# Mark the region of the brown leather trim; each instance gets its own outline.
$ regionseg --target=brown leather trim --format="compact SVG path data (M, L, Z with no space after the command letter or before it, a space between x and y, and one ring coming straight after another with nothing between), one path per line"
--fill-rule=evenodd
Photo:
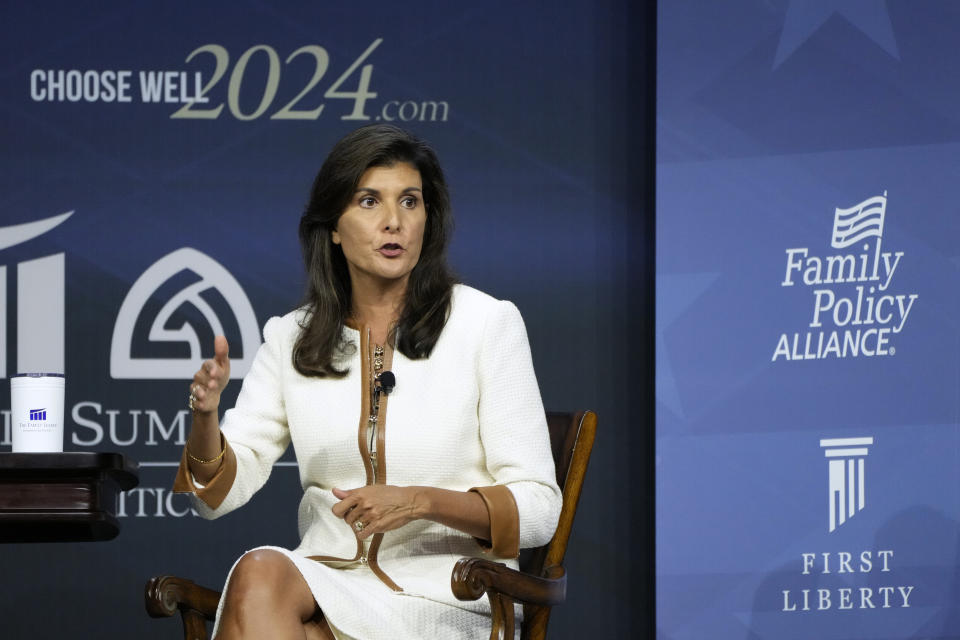
M375 475L370 459L370 453L367 444L367 425L371 410L372 388L372 350L369 328L364 327L360 330L361 374L361 404L360 421L358 429L358 445L366 473L367 479L366 484L386 484L386 468L384 448L385 444L384 432L387 400L387 396L381 395L377 434L377 471ZM403 591L380 567L377 561L377 556L384 534L379 532L372 537L367 555L367 563L371 570L386 586L395 591ZM350 562L360 560L363 555L363 542L357 539L357 554L352 560L330 556L310 556L307 558L320 562ZM386 344L384 356L384 370L388 370L392 363L393 350Z
M208 506L212 509L219 507L227 495L235 480L237 472L237 464L236 455L226 438L221 433L221 441L224 448L224 453L222 463L211 480L202 489L196 486L189 468L186 447L184 449L172 490L178 493L193 493Z
M381 393L377 427L377 465L376 484L386 484L387 470L385 456L385 434L388 399L388 395ZM399 592L404 591L381 568L378 563L378 552L384 536L382 532L372 537L368 553L368 562L371 569L384 584L394 591ZM383 371L391 370L394 351L389 340L384 346Z
M347 563L356 562L361 559L363 552L363 544L361 540L356 539L357 545L357 549L353 558L345 558L333 556L317 555L311 556L307 556L308 559L320 562L343 562ZM345 522L343 526L349 526Z
M377 554L384 535L383 533L378 533L373 536L368 554L368 564L375 575L387 586L395 592L401 592L404 590L398 585L382 570L377 561Z
M358 430L358 444L367 479L366 483L371 485L373 476L373 469L369 459L369 453L366 442L366 427L369 414L370 398L369 386L361 383L361 406ZM361 381L369 379L369 373L371 365L369 357L369 331L362 327L359 331L361 359ZM363 556L363 542L356 537L357 549L354 557L349 559L332 556L309 556L309 559L321 562L352 562L361 560Z
M363 544L361 540L356 539L357 549L353 558L345 558L333 556L318 555L308 556L308 559L320 562L342 562L347 563L356 562L360 560L363 554ZM349 526L345 522L343 526Z
M307 556L307 559L313 560L319 562L341 562L350 563L359 561L362 553L362 544L358 539L358 550L356 555L352 558L341 558L333 556Z
M366 485L373 484L374 472L370 459L370 454L367 442L367 427L371 404L371 386L370 382L372 366L370 340L370 330L364 327L360 332L361 374L361 406L358 433L358 444L366 475Z
M515 558L519 553L519 518L518 509L512 492L505 485L493 485L495 486L477 487L472 488L468 491L479 493L489 511L491 537L490 541L476 539L485 553L501 558Z
M389 396L386 394L380 394L380 406L378 416L377 441L377 463L378 467L377 478L377 484L386 484L387 470L385 456L385 440L386 420ZM384 346L383 365L383 370L388 372L391 368L394 351L388 340Z

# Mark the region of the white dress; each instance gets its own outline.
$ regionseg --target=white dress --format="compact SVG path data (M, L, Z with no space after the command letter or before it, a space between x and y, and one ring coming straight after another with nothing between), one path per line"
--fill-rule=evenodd
M456 601L449 586L452 568L460 557L486 555L516 568L516 549L548 543L557 523L561 505L544 413L523 322L516 307L460 284L454 288L450 316L430 358L412 361L396 351L387 366L396 375L396 387L381 407L378 431L376 482L402 486L423 485L463 491L478 489L490 511L493 540L485 542L435 522L418 520L359 544L350 526L332 514L333 488L351 489L373 482L365 435L369 407L369 346L366 332L345 328L345 336L357 346L344 362L350 373L340 380L302 377L292 366L291 355L303 310L269 320L264 330L265 339L244 382L235 407L226 412L221 426L229 447L220 471L205 487L197 488L183 462L174 489L193 492L195 507L205 518L216 518L246 503L267 479L273 465L291 442L294 446L304 493L298 515L301 543L294 551L282 550L300 570L337 637L364 640L487 638L491 626L488 600Z

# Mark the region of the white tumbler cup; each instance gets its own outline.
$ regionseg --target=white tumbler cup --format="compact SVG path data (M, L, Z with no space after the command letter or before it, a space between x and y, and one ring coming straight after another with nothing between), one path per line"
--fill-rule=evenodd
M21 373L11 377L11 412L12 452L62 452L64 440L64 396L65 378L63 374L49 373Z

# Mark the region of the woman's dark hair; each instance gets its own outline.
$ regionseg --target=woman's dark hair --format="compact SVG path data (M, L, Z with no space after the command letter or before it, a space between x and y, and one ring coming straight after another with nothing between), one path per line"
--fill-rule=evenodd
M332 234L339 218L353 198L360 179L368 168L409 163L420 172L426 213L426 222L420 258L409 277L403 308L395 330L390 337L391 344L408 358L419 359L429 356L446 322L455 280L446 264L446 250L452 227L449 197L444 177L435 153L426 143L396 126L377 124L362 127L342 138L329 153L314 182L310 199L299 223L299 236L308 279L304 303L308 310L292 354L293 365L302 375L318 377L343 377L348 370L336 368L336 361L349 353L350 344L343 339L343 328L351 313L351 284L346 259L340 246L333 243Z

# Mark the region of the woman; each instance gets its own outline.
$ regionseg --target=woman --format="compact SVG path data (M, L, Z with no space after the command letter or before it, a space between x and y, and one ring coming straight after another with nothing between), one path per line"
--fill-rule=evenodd
M456 601L449 588L451 571L458 557L486 554L514 565L519 548L542 545L552 537L560 506L548 435L523 323L515 306L453 282L444 259L450 228L449 197L436 156L427 145L398 128L377 124L356 130L336 144L317 176L299 231L309 282L305 306L266 323L262 344L235 404L218 425L218 399L229 378L228 344L217 336L214 356L195 375L189 399L193 420L174 490L194 492L197 510L212 519L243 505L262 485L289 442L295 447L304 495L299 506L300 547L292 551L266 546L243 555L229 574L215 627L216 638L486 638L489 632L489 603Z

